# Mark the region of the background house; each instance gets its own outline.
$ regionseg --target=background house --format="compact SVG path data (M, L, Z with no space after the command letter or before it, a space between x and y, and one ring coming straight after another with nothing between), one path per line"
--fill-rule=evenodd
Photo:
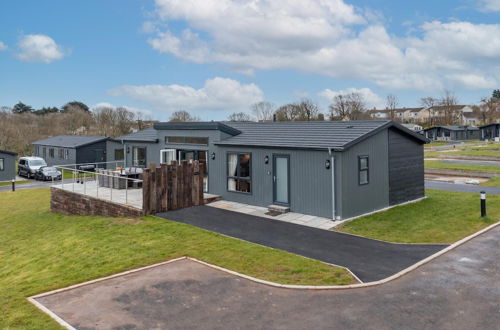
M430 140L435 141L451 141L474 140L478 140L481 138L481 134L479 128L470 126L435 126L423 130L423 135Z
M264 123L246 122L228 122L158 123L152 128L118 138L124 143L127 166L145 166L149 163L169 163L173 160L198 160L206 165L205 182L205 191L220 196L226 200L267 207L277 205L295 212L325 217L344 219L424 197L423 145L427 140L421 135L411 131L392 121L326 121L322 122L268 122Z
M16 175L16 165L17 153L3 150L0 150L0 181L6 181L10 180L15 179Z
M124 152L120 142L103 136L72 136L61 135L33 142L34 150L35 155L44 159L49 166L56 165L78 164L100 162L109 162L117 160L123 160L124 156Z

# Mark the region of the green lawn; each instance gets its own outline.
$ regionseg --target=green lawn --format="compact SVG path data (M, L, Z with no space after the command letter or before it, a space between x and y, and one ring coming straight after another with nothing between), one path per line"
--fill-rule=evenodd
M425 164L425 168L441 169L452 170L475 171L480 172L489 172L500 173L500 166L488 165L478 165L460 164L446 163L438 161L432 160L428 160L424 162Z
M2 181L1 183L0 181L0 186L10 186L12 184L11 181ZM18 180L20 181L16 181L16 185L24 184L32 182L29 180Z
M139 220L99 217L67 216L49 213L49 189L44 189L0 192L0 329L41 329L58 328L57 324L27 301L25 297L127 270L183 256L189 256L259 278L282 283L329 285L353 283L353 278L345 269L329 266L320 262L213 233L187 225L164 220L150 216Z
M493 186L500 187L500 177L496 177L486 181L479 184L482 186Z
M480 202L478 194L463 193L431 190L426 190L428 198L420 202L396 207L384 212L378 213L351 221L344 224L339 231L387 241L403 243L453 243L495 222L500 221L500 196L488 196L487 210L490 217L484 219L480 218Z

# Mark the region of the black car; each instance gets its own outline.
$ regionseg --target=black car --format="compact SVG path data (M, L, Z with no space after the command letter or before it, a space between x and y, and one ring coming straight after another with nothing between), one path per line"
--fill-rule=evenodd
M59 171L54 167L47 166L43 166L35 172L35 179L44 181L51 180L60 180L61 178L61 172Z

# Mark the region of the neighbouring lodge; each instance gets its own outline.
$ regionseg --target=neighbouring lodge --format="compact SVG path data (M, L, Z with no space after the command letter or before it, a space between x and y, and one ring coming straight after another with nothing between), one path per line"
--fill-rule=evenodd
M428 141L425 137L392 121L329 121L325 122L171 122L157 123L151 128L117 138L122 143L109 145L107 155L124 152L126 167L146 167L148 163L169 163L173 160L198 160L205 165L204 182L204 192L220 196L225 200L273 208L277 207L295 212L337 219L346 219L424 197L424 177L423 144Z
M480 127L481 133L481 139L484 140L500 140L500 123L494 123L486 125Z
M91 136L61 135L33 142L35 156L43 158L49 166L92 163L102 163L116 161L122 161L124 157L121 142L112 139L108 137L100 136Z
M481 139L481 133L479 127L469 126L435 126L423 130L422 133L426 138L432 141L456 141L473 140L477 140Z
M4 150L0 150L0 181L8 181L16 178L16 159L18 154L17 153Z

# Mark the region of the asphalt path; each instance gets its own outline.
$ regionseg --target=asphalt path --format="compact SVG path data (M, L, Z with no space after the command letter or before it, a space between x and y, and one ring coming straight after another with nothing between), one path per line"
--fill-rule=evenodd
M488 194L495 195L500 195L500 187L486 186L481 186L468 184L443 182L439 181L425 180L425 189L432 189L450 191L470 193L477 193L479 194L482 190Z
M496 166L500 166L500 162L498 161L489 161L469 160L464 160L447 159L443 160L440 160L440 162L445 163L455 164L474 165L481 165Z
M347 267L363 282L374 281L386 278L444 248L447 245L415 244L394 244L341 233L308 227L276 220L220 209L208 206L197 206L159 214L157 216L170 220L181 222L247 241L282 250L336 265Z

